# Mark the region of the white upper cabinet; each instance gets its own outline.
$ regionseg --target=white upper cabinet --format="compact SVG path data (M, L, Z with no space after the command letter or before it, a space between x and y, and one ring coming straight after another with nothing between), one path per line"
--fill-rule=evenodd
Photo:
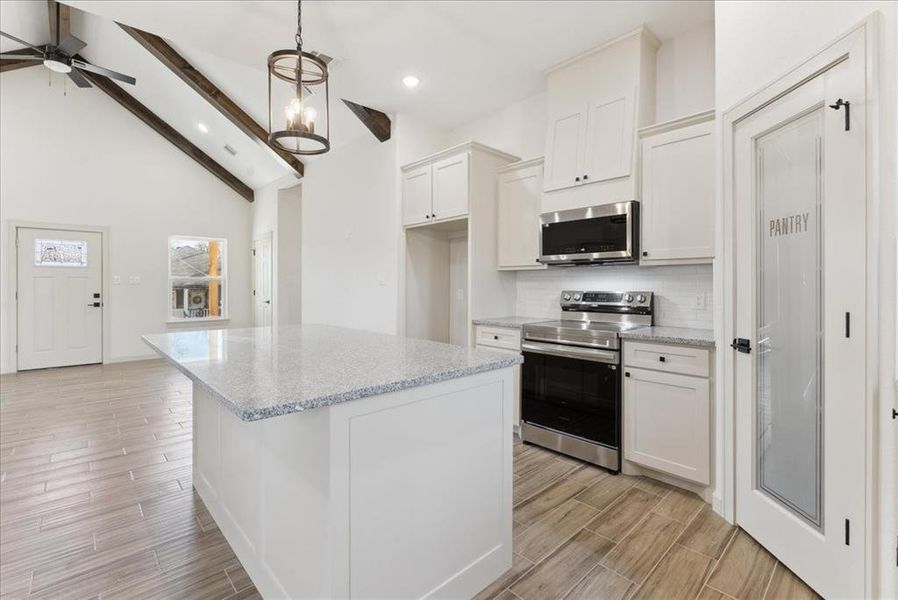
M641 182L641 264L688 264L712 261L714 254L714 112L710 111L640 130L642 167Z
M469 216L477 199L487 199L494 204L494 172L498 166L517 161L517 157L475 142L466 142L425 157L401 167L402 177L403 226L417 226L459 219ZM486 185L491 187L486 193Z
M619 39L574 58L550 70L547 74L547 122L544 189L542 212L580 208L636 199L636 134L638 129L652 122L654 115L654 86L655 58L658 42L649 31L640 29Z
M628 95L612 99L603 99L592 103L589 107L586 155L582 178L585 183L596 182L630 175L632 168L632 154L635 122L633 115L633 99Z
M432 210L432 165L426 164L407 171L403 173L403 187L402 191L403 201L403 224L408 225L430 221Z
M432 169L433 185L433 203L432 218L436 220L461 216L468 214L469 188L469 154L465 152L433 163Z
M543 163L542 158L510 165L497 171L497 265L499 270L545 269L547 267L538 261L540 255L539 224L540 206L543 183Z
M567 188L579 183L584 162L587 119L587 104L578 103L549 116L547 139L548 158L546 162L545 191Z

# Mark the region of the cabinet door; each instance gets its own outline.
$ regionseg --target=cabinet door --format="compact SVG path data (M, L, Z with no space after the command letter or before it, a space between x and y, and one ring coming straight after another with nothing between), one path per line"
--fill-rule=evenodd
M403 224L408 225L431 221L432 208L432 176L431 165L425 165L403 173L403 187L402 191L403 201Z
M584 182L588 183L629 176L632 170L633 152L633 142L635 134L635 121L633 109L634 104L632 96L623 96L618 98L602 99L590 103L589 108L585 160L581 176Z
M546 147L544 191L550 191L578 185L582 174L585 139L587 123L587 104L576 104L549 116Z
M713 121L691 126L647 138L642 141L642 173L641 206L643 262L704 259L709 261L713 258L714 230L714 150Z
M705 485L709 484L710 464L710 400L708 379L625 367L623 403L624 419L624 459L650 468Z
M434 219L442 219L460 216L468 215L469 187L469 153L463 153L456 156L441 160L433 164L433 207Z
M525 269L546 268L538 260L540 253L540 232L539 219L542 189L542 166L533 166L516 171L503 173L498 177L497 226L497 259L499 269Z

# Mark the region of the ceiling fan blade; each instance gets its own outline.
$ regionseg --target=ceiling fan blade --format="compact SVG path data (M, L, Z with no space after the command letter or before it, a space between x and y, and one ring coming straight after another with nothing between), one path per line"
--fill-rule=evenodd
M85 76L76 69L72 69L68 74L71 80L80 88L88 88L92 87L92 86Z
M32 49L39 53L43 54L43 50L21 39L0 30L0 35L1 35L16 42Z
M43 60L43 56L27 55L23 54L19 55L4 53L0 53L0 60L14 60L18 61L27 60L32 60L39 61Z
M58 51L68 56L73 56L82 50L87 44L83 41L72 35L68 35L57 47Z
M78 68L124 82L133 85L136 83L136 78L116 72L105 68L90 64L78 59L72 59L72 65Z

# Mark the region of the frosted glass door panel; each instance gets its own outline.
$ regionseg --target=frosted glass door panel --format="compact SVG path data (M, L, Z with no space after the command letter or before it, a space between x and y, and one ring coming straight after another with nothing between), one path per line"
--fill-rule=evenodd
M815 527L822 528L823 421L823 389L822 222L822 107L757 138L758 284L758 332L756 429L757 441L757 488Z

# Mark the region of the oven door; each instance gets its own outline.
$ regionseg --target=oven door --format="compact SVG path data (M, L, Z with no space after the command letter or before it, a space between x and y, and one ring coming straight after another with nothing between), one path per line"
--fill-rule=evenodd
M638 258L638 202L632 201L542 214L540 218L541 230L541 262L548 264L566 264L616 262L635 262Z
M618 450L620 439L620 379L619 352L526 341L522 345L524 360L522 371L522 421Z

